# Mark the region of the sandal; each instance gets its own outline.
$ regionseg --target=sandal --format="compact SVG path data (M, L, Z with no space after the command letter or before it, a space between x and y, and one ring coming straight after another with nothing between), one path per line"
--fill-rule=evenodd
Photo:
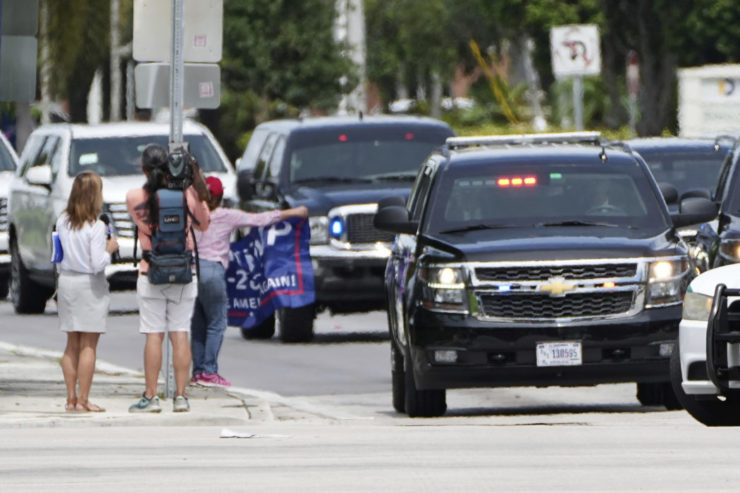
M74 409L79 412L104 412L105 409L95 404L88 402L87 404L83 404L77 403Z

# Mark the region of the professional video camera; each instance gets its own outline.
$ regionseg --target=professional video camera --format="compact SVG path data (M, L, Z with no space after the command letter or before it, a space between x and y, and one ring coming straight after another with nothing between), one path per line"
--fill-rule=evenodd
M168 173L167 188L175 190L184 190L190 186L193 182L193 175L194 171L193 166L193 157L189 152L187 147L179 146L170 149L168 156Z

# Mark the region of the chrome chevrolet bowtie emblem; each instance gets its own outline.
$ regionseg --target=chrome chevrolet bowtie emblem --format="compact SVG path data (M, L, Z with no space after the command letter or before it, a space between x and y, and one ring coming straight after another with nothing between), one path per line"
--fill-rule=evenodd
M539 286L538 290L546 292L551 296L563 296L567 292L575 289L576 285L570 283L566 283L564 278L560 277L553 277L548 280L548 282L543 284Z

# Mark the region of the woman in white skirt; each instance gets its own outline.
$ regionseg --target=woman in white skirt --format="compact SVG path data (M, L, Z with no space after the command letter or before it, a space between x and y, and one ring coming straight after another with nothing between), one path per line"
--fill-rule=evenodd
M105 332L110 299L108 284L104 271L105 266L111 263L111 254L118 249L117 240L107 234L107 227L99 218L102 206L102 182L100 176L91 172L84 172L75 177L66 208L57 220L56 227L63 253L63 259L58 265L57 299L60 327L67 335L67 344L61 361L67 392L66 411L89 412L100 412L105 410L88 401L95 367L97 345L101 333Z

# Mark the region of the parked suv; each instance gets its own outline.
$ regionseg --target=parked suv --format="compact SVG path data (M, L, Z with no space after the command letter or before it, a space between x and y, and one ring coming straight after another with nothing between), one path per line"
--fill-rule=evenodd
M133 224L125 206L125 194L129 189L142 186L145 180L140 165L141 152L150 142L168 147L170 125L139 122L124 122L95 125L71 124L52 124L39 127L30 136L20 157L20 166L10 185L8 216L11 259L10 295L17 313L41 313L55 288L55 272L51 262L51 234L57 218L66 206L74 176L83 171L91 170L101 175L103 182L103 212L111 216L114 233L118 238L120 250L115 262L105 270L113 288L129 289L135 286L136 269L133 264ZM185 120L183 127L184 138L205 173L219 176L232 190L235 182L235 173L224 153L211 133L203 125Z
M368 311L384 307L383 274L393 235L373 228L372 221L379 199L394 192L403 197L407 196L420 165L433 149L442 145L447 137L454 135L452 129L441 121L420 117L361 116L357 117L323 117L273 121L260 124L254 131L242 157L237 162L238 182L242 208L254 212L305 205L309 208L311 234L310 247L316 291L316 304L305 307L279 310L277 317L282 341L305 341L312 339L314 318L317 310L328 309L334 313ZM245 338L270 338L275 332L274 316L256 328L241 330Z
M8 294L9 283L10 259L8 237L8 221L7 216L8 186L12 177L16 170L18 161L16 153L4 135L0 131L0 300L5 299Z
M512 386L591 385L614 382L637 382L637 397L643 404L677 406L670 385L668 363L681 315L681 300L691 273L686 245L675 231L678 226L707 220L715 210L708 198L684 198L679 211L671 215L644 161L623 147L605 148L597 132L492 137L449 138L445 147L431 155L421 168L406 206L389 203L377 210L375 227L397 234L387 266L385 284L391 341L392 396L394 408L411 416L436 416L446 412L446 388Z

